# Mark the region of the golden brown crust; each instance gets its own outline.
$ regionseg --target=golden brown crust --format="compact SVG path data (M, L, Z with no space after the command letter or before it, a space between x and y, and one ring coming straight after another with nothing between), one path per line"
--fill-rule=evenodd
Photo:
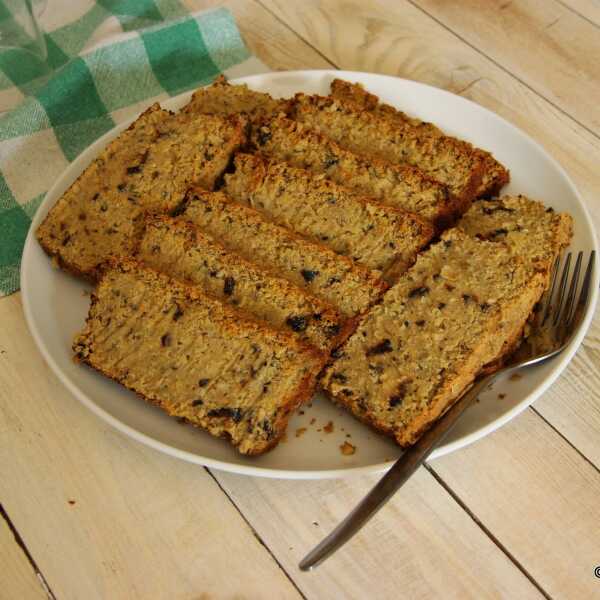
M49 255L57 258L57 264L68 269L71 273L80 274L91 280L97 279L97 267L109 254L130 255L134 250L143 226L143 216L145 212L165 213L175 209L191 184L201 184L206 187L212 187L225 169L233 153L245 140L242 123L235 117L200 116L175 114L162 110L156 103L146 111L127 129L111 142L103 152L90 164L54 205L36 232L39 242Z
M454 230L444 234L441 241L422 254L417 262L384 297L361 322L357 330L337 352L338 358L326 371L322 383L328 394L362 420L388 434L393 433L397 442L403 446L413 443L427 426L440 416L474 380L478 372L502 353L517 337L544 288L545 273L531 271L503 245L478 241Z
M334 348L349 335L351 324L345 321L332 305L316 297L285 279L271 273L231 251L189 221L164 216L149 216L146 220L146 228L136 257L147 265L178 279L200 286L203 290L225 302L251 314L276 328L293 333L297 337L327 352Z
M273 446L281 436L292 410L312 395L317 376L326 360L324 355L288 334L268 328L194 288L147 268L130 259L113 259L108 262L92 300L84 332L75 339L73 347L78 358L174 416L181 416L215 435L229 437L243 454L258 454ZM228 336L220 347L225 354L229 347L234 349L232 355L251 347L250 376L256 381L247 384L243 363L230 364L227 355L219 359L222 364L208 380L200 379L199 391L193 391L208 365L193 358L202 355L202 346L212 343L219 331ZM169 371L172 360L178 365L179 375L165 389L164 371ZM218 386L224 364L234 378L227 377L227 395ZM143 329L137 328L134 316L137 311L144 315ZM126 341L133 334L136 349L130 353ZM235 398L235 409L226 407L228 396ZM210 325L199 320L202 314L210 315ZM169 305L175 309L172 319L165 310ZM190 401L199 394L204 399L198 404ZM160 344L152 346L154 337L160 337ZM209 337L201 337L205 328ZM262 385L262 393L256 395Z
M422 134L420 129L407 122L388 118L376 112L360 109L354 104L329 97L311 96L296 94L291 109L292 117L332 138L343 147L366 156L375 156L391 162L411 164L443 184L447 185L455 196L468 204L473 198L474 192L480 184L483 174L481 158L474 153L471 144L448 136L430 136Z
M256 210L234 202L222 192L210 192L195 188L189 192L183 218L191 221L232 250L252 261L258 262L265 268L307 290L315 296L325 299L347 317L354 317L365 312L389 286L376 274L355 263L347 257L336 254L331 249L308 240L289 230L266 219Z
M336 79L331 83L331 93L332 97L351 103L364 110L372 111L383 117L399 123L407 123L419 128L422 136L437 137L444 136L444 132L434 125L409 116L389 105L380 102L378 97L368 92L359 84ZM489 198L497 195L500 191L510 180L510 175L508 169L495 159L492 154L478 148L473 148L475 155L481 160L483 172L480 183L471 192L474 198Z
M225 185L228 194L235 200L258 210L280 225L291 229L317 243L323 243L339 254L350 256L356 262L370 269L382 271L387 279L391 280L414 262L417 253L433 237L433 230L429 222L415 214L382 204L371 198L358 196L319 175L315 175L306 170L264 159L258 155L237 154L234 160L235 172L225 176Z
M201 88L195 91L190 101L182 110L187 113L201 114L244 115L252 121L273 116L279 113L287 112L289 105L289 100L283 100L275 99L267 93L259 92L249 89L246 84L238 85L230 85L224 77L220 75L211 86Z
M453 223L465 208L461 200L450 194L448 188L429 177L413 166L402 164L393 164L378 158L366 158L343 148L334 141L298 122L279 114L276 118L261 121L253 130L251 138L254 145L262 153L280 162L286 162L295 167L306 169L316 174L323 174L335 183L345 186L360 196L369 196L383 203L421 216L431 222L437 231L441 231Z

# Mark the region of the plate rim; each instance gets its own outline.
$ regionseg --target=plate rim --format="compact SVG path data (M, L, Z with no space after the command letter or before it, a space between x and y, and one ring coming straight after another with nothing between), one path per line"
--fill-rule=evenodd
M136 119L137 115L121 122L90 145L61 173L48 191L33 218L25 241L20 270L22 303L27 326L39 351L61 383L88 409L118 431L147 446L171 456L196 464L228 472L269 478L310 480L339 478L380 473L389 469L396 460L367 465L333 469L318 469L288 470L226 462L176 448L152 437L121 421L100 407L77 386L60 367L43 341L33 314L31 294L26 293L29 285L28 257L36 241L35 230L50 209L50 199L56 194L55 190L60 187L73 163L94 149L99 149ZM576 335L567 349L554 360L556 364L541 384L510 410L486 425L450 443L441 446L433 452L428 460L433 460L467 446L497 430L513 419L530 406L555 382L571 360L582 342L590 326L598 299L600 274L599 269L598 237L585 203L575 184L560 163L546 151L543 146L511 122L487 108L473 101L443 89L420 82L395 76L375 73L329 69L309 70L299 70L270 72L232 79L231 83L245 83L249 85L266 77L275 79L293 76L335 76L347 79L372 77L404 82L409 85L425 88L437 94L452 96L501 121L515 134L532 146L557 170L567 184L579 204L591 234L596 256L596 268L594 272L594 282L587 313ZM162 107L170 108L192 94L192 90L160 101Z

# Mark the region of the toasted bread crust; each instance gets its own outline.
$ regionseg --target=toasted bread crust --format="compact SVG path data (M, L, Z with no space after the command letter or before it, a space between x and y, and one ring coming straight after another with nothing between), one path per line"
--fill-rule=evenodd
M378 97L365 90L360 84L352 83L338 79L334 79L331 85L331 96L343 101L353 103L358 107L365 110L372 111L383 117L401 123L408 123L418 128L422 136L439 137L444 135L443 131L431 123L424 122L408 115L387 104L381 103ZM483 172L481 181L475 192L475 198L489 198L497 195L500 191L510 180L510 173L501 163L494 158L492 154L478 148L473 148L474 153L480 158L483 165Z
M251 314L275 328L294 333L298 338L328 353L348 337L354 327L354 322L345 319L328 303L315 297L283 278L276 276L229 250L191 223L165 216L147 217L145 231L136 257L147 265L175 278L200 286L203 290L225 302Z
M244 454L260 454L277 443L283 433L291 412L302 402L312 396L317 375L326 360L324 355L290 335L267 327L191 287L142 266L133 259L109 261L95 292L84 331L76 337L73 347L77 359L84 362L160 407L172 416L182 417L215 435L228 438ZM177 368L178 376L165 385L164 373ZM200 358L208 351L213 359L210 364ZM128 341L132 337L136 352L129 352ZM207 368L215 371L209 379L203 379ZM215 355L212 348L216 343L222 355ZM227 406L228 400L234 402L235 408ZM219 387L223 378L226 387Z
M57 264L75 274L94 281L98 275L97 267L110 255L131 255L143 228L144 212L164 213L175 209L182 200L189 185L198 184L212 188L228 164L232 154L245 140L242 122L234 117L200 116L175 114L162 110L156 103L142 114L128 129L123 132L89 165L52 208L36 232L39 242L49 255L56 258Z
M514 337L519 335L531 311L544 289L547 274L532 270L504 245L474 239L459 231L451 230L443 235L441 240L420 256L417 262L384 297L362 321L357 330L337 352L339 358L326 370L322 383L328 394L362 420L391 436L402 446L410 445L468 388L481 369L497 358Z
M258 210L277 223L291 229L315 242L325 244L337 253L351 257L356 262L370 269L383 272L387 279L391 280L413 263L419 250L426 245L433 235L433 229L428 222L416 215L382 204L371 198L356 196L343 187L303 169L265 159L257 155L237 154L234 160L235 173L225 175L225 186L228 194L235 200Z
M306 169L317 174L322 174L337 184L345 186L360 196L368 196L393 207L417 214L432 223L436 231L441 231L453 223L467 207L461 200L453 196L446 187L427 176L418 169L409 165L393 164L377 158L369 159L344 149L334 141L298 122L280 115L275 118L263 121L254 128L251 137L252 142L259 151L277 161L286 162L295 167Z
M454 196L466 205L472 201L481 183L484 168L481 157L477 156L470 144L448 136L432 136L421 134L420 129L407 122L390 119L376 112L358 108L355 104L328 97L296 94L291 109L292 117L330 137L343 147L368 157L376 157L396 163L406 163L418 168L437 181L448 186Z
M245 115L252 121L274 116L278 114L287 112L289 105L289 100L281 100L275 99L267 93L259 92L249 89L247 85L230 85L222 74L215 81L211 86L198 89L192 96L191 100L182 110L187 113L202 114L237 115L241 114Z
M310 241L266 219L257 210L235 203L222 192L209 192L196 188L189 192L182 217L198 226L229 248L249 260L257 262L267 269L328 302L338 309L345 317L354 318L365 312L378 299L388 286L377 274L354 263L347 257L341 256L324 246Z

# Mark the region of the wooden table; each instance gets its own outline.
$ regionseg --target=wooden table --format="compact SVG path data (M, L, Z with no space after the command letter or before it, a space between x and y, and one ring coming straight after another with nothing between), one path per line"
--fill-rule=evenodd
M375 477L315 482L278 481L230 475L178 461L123 437L83 408L56 379L35 348L24 321L18 293L0 301L0 577L0 598L271 598L600 598L600 579L593 572L600 563L600 321L597 315L585 342L562 377L535 405L502 429L467 448L440 459L421 469L382 512L346 547L313 573L301 573L296 566L300 558L334 526L374 483ZM251 50L273 69L338 68L391 74L426 82L472 99L508 119L536 139L567 169L582 193L596 224L600 224L600 5L592 0L527 0L512 2L447 2L443 0L315 2L280 0L229 0L225 2L193 2L194 7L223 4L232 10Z

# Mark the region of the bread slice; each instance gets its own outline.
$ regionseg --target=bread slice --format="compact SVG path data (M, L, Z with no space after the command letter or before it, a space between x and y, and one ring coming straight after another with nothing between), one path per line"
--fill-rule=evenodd
M355 104L334 98L296 94L290 111L295 119L328 136L345 148L368 157L375 157L395 163L405 163L418 168L427 175L448 187L453 195L463 203L469 203L475 196L481 184L484 166L470 144L448 136L429 136L410 123L390 119L376 112L359 108Z
M181 203L188 187L195 183L211 188L225 168L232 154L244 141L243 125L238 119L204 115L173 115L154 104L108 146L67 190L52 208L36 232L38 240L46 252L56 260L61 267L92 280L96 279L98 266L110 255L131 255L143 228L143 217L146 212L164 212L173 210Z
M573 231L573 221L571 216L565 213L558 213L539 202L518 194L518 196L505 196L499 199L476 202L457 224L459 229L470 235L484 240L506 244L518 256L522 257L531 267L532 271L541 271L550 274L553 263L560 252L569 245Z
M331 85L331 93L332 97L348 102L355 103L358 107L375 112L379 115L397 122L402 126L404 122L418 128L422 136L443 137L445 133L433 124L410 116L403 112L398 110L391 106L380 102L379 98L365 90L362 85L338 79L334 79ZM477 198L483 197L487 198L498 194L502 187L509 182L510 176L508 169L495 159L492 154L478 148L473 148L474 153L480 157L483 164L483 173L481 182L475 194Z
M344 149L331 139L310 129L306 125L281 116L263 122L253 130L251 139L260 152L278 161L282 161L318 174L323 174L336 183L345 186L360 195L369 196L391 206L417 214L431 222L437 231L444 230L469 207L450 194L447 187L426 176L417 168L403 164L394 164L375 158L367 158Z
M541 273L545 274L545 287L547 287L555 260L569 244L573 233L573 224L572 217L565 213L557 213L551 208L547 208L540 202L520 196L506 196L499 199L476 202L456 226L461 230L474 237L506 246L526 264L532 274ZM543 335L545 330L528 327L524 330L527 342L539 349L546 349L553 340ZM499 358L498 365L516 349L521 342L521 336L516 334L513 339L508 341L504 355ZM537 314L542 315L536 312L532 317L532 321Z
M333 399L350 409L354 415L393 437L402 446L410 445L470 386L479 371L505 352L507 346L522 330L545 285L546 272L534 272L505 245L479 240L453 228L443 234L441 240L419 256L417 262L365 317L353 335L336 353L339 357L326 372L322 384Z
M336 252L349 257L368 268L385 273L390 279L402 272L415 261L417 252L432 238L433 230L429 223L416 215L387 206L367 197L358 197L322 176L282 163L273 162L256 155L238 154L234 157L235 173L225 175L225 189L234 200L255 208L277 223L295 231L313 241L325 244Z
M199 291L142 266L130 259L111 262L95 290L84 331L75 338L73 348L77 358L161 408L170 415L182 418L214 435L227 438L244 454L259 454L274 446L283 434L290 414L298 405L312 396L317 375L323 364L323 355L294 337L245 318L242 313Z
M348 336L354 325L349 321L343 324L343 319L331 305L309 294L285 279L277 277L230 251L190 223L164 216L148 218L137 256L143 263L172 277L198 285L205 291L225 302L231 304L276 328L292 332L303 341L328 352Z
M250 90L247 85L230 85L221 74L211 86L198 89L193 95L190 101L182 110L188 113L230 115L245 114L252 120L274 116L280 112L287 112L289 100L281 100L272 98L269 94Z
M195 188L188 193L186 206L181 218L190 221L231 250L256 263L330 303L345 317L354 317L362 313L379 298L387 286L376 274L354 263L346 257L338 255L328 248L311 242L267 220L257 211L233 202L223 192L209 192Z

